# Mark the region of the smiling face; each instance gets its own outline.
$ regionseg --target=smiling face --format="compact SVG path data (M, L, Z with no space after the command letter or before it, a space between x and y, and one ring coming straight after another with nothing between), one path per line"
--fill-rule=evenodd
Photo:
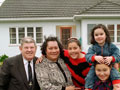
M49 60L56 61L58 59L60 52L60 50L58 44L56 41L49 41L47 44L46 52L46 56Z
M100 46L104 45L106 39L106 35L103 29L101 28L99 28L94 31L94 36L95 40Z
M72 42L68 44L68 50L70 57L74 59L78 59L79 58L81 53L81 49L77 44L76 42Z
M37 48L35 44L33 43L25 43L19 47L20 50L24 58L29 61L33 59L35 56L36 50Z
M107 66L109 65L101 64L97 64L95 67L95 72L97 76L102 82L106 81L109 77L110 75L111 67Z

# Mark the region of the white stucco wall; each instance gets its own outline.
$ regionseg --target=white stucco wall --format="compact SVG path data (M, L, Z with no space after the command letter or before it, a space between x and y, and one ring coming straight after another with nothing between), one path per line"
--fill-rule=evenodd
M52 35L56 36L56 26L69 25L75 25L76 27L76 36L78 39L81 35L82 39L82 50L86 52L87 52L88 49L90 45L87 44L87 24L101 24L99 23L106 24L113 24L115 25L120 24L120 20L118 19L111 19L113 20L105 19L84 19L80 21L63 21L49 22L51 21L45 22L37 22L39 21L35 22L36 21L32 22L0 22L0 43L1 41L0 46L0 56L4 54L8 55L9 56L13 56L20 53L18 45L10 45L9 42L9 27L31 27L29 26L34 27L38 27L38 26L43 28L43 37L44 35L47 36ZM36 56L40 56L41 54L40 49L40 45L36 45L39 47L37 49ZM120 49L120 43L116 43L115 41L114 45L115 43Z
M4 54L8 55L10 57L16 55L20 53L19 49L19 45L10 45L9 42L9 27L38 27L38 26L43 28L43 37L44 35L47 36L52 35L56 36L56 26L59 25L76 25L76 37L78 37L79 39L80 35L80 23L78 22L68 21L64 22L66 21L61 22L63 21L59 22L60 21L56 22L37 22L39 21L35 22L36 21L32 22L17 22L13 21L15 22L0 22L0 43L1 41L0 46L0 56ZM37 45L38 49L37 47L36 57L37 56L39 57L41 54L40 49L40 45Z

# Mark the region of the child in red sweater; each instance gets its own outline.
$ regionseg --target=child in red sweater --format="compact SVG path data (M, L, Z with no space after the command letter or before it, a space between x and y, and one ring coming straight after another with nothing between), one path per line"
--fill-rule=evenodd
M73 82L76 87L84 88L85 82L85 78L90 69L91 64L88 64L86 61L85 56L85 52L82 52L81 47L81 45L78 39L76 38L71 38L68 40L67 47L68 50L64 50L64 54L65 55L61 56L65 62L68 68L71 73Z

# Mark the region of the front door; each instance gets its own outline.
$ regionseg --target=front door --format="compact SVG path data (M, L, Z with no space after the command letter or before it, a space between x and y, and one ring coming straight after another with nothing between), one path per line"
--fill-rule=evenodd
M64 48L67 49L67 44L68 38L70 38L71 37L72 29L71 27L61 27L60 31L61 29L61 36L60 34L61 38L61 41Z

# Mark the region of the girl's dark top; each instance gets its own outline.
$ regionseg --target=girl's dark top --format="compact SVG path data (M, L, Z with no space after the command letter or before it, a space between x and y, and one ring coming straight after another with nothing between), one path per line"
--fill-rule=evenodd
M113 90L113 86L111 81L110 80L104 81L106 82L101 82L100 80L96 81L93 89L94 90Z

